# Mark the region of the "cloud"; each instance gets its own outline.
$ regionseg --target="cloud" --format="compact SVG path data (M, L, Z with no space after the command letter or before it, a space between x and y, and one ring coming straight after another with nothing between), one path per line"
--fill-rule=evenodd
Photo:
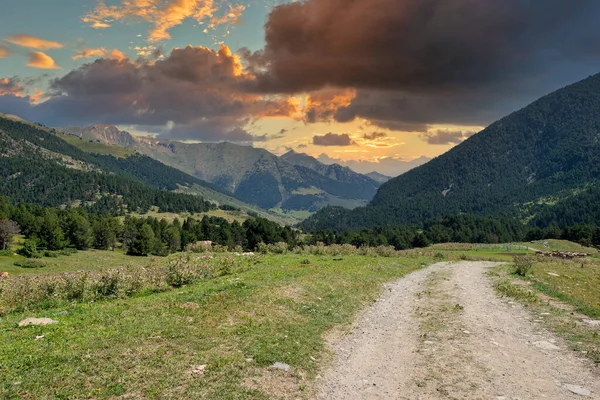
M147 46L136 46L133 48L136 52L137 55L141 57L148 57L153 55L158 49L154 46L151 45Z
M17 34L5 39L7 42L23 47L39 50L45 50L58 49L63 48L63 44L56 42L46 40L27 35L21 34Z
M170 30L175 27L182 24L186 19L193 19L199 24L207 24L211 29L221 25L229 25L239 23L246 6L240 5L230 5L226 10L221 10L221 4L214 0L123 0L120 5L114 5L108 6L104 1L99 0L97 7L92 11L82 17L83 22L89 24L92 28L101 29L109 28L116 21L124 22L131 21L148 21L152 26L148 33L148 41L155 42L171 39Z
M346 122L358 117L366 118L380 126L396 126L421 132L434 123L486 124L549 91L595 72L600 54L591 50L600 37L594 17L600 13L600 3L593 0L584 0L573 3L556 0L537 2L514 0L497 1L493 0L376 0L308 0L288 3L275 7L269 16L265 28L265 48L257 52L244 51L248 71L256 75L252 90L270 93L293 93L340 89L357 91L349 103L323 109L316 107L311 115L307 109L307 121L329 119Z
M38 51L33 51L29 53L28 63L25 65L32 67L40 69L61 69L52 58L46 54L42 52Z
M17 77L13 77L11 78L0 78L0 112L5 112L4 110L14 110L10 107L6 108L2 107L3 100L8 103L13 102L20 106L19 111L27 107L27 103L34 105L40 103L44 98L44 93L37 88L33 89L33 93L30 95L27 94L28 90L28 86L34 84L34 81L28 81L30 80L23 81ZM20 113L10 112L14 114L21 115Z
M386 133L382 132L373 132L371 133L367 133L362 136L363 139L367 140L374 141L378 139L386 138L388 136Z
M438 130L422 133L421 138L429 144L437 145L441 145L458 144L467 139L477 132L466 132L454 130Z
M349 106L356 94L355 89L346 89L327 88L312 92L307 94L305 104L303 111L305 115L305 120L310 123L327 121L331 120L339 108Z
M355 144L348 134L336 134L331 132L321 136L317 135L313 136L313 144L319 146L349 146Z
M44 96L45 101L28 111L33 120L52 126L103 123L119 125L138 125L165 138L215 141L224 140L246 142L267 140L271 137L251 135L241 128L260 118L289 116L298 112L295 100L273 95L266 96L248 93L244 89L246 82L254 78L244 73L239 58L223 45L218 51L202 47L189 47L174 50L167 57L155 61L135 60L124 58L100 58L51 81L49 90ZM14 106L22 112L22 103L13 102Z
M0 45L0 58L5 58L9 57L10 53L7 47L1 44Z
M100 48L88 48L82 49L77 51L75 56L72 57L73 60L83 59L98 58L108 58L120 60L127 58L127 56L121 51L117 49L114 49L110 51L102 47Z
M12 95L18 97L25 97L25 90L17 78L0 78L0 96Z
M300 144L295 148L299 149L303 148L307 148L309 146L306 144Z

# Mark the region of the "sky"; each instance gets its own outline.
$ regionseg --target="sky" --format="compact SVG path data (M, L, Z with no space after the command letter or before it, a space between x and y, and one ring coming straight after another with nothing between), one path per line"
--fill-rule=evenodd
M309 154L326 163L337 162L364 173L375 170L393 177L407 168L442 154L496 120L561 87L600 72L600 2L593 0L372 0L248 0L242 1L194 0L20 0L3 7L0 17L0 112L12 114L50 126L112 124L136 134L149 134L165 140L226 141L261 147L280 155L290 150Z

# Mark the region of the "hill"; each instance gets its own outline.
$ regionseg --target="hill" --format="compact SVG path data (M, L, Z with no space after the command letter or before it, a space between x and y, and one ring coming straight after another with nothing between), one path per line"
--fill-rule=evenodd
M541 216L547 221L562 225L560 213L567 208L564 204L581 204L564 224L586 222L590 215L585 204L600 204L600 191L594 188L600 177L600 73L541 98L530 105L494 123L484 130L442 155L382 185L375 197L367 206L349 212L338 208L326 208L301 224L306 229L340 229L405 224L421 225L426 221L446 215L460 214L517 216L525 220ZM599 215L598 205L592 213Z
M224 189L240 200L267 209L279 208L288 211L300 210L315 211L327 205L335 205L353 208L365 204L372 199L379 185L371 179L338 165L330 168L316 161L319 165L296 165L263 149L237 145L230 143L187 143L134 136L111 125L93 125L88 127L63 127L57 129L67 134L94 141L124 147L148 156L172 167Z
M86 152L62 139L52 131L42 126L13 118L0 117L0 194L5 195L15 202L30 202L50 206L64 206L84 203L103 212L116 212L121 209L132 211L145 211L154 206L164 211L206 211L216 206L198 196L173 193L182 188L204 187L209 189L210 185L171 167L166 166L150 158L137 154L121 157L110 155Z
M367 176L379 183L382 184L392 179L392 177L390 177L375 171L365 174Z

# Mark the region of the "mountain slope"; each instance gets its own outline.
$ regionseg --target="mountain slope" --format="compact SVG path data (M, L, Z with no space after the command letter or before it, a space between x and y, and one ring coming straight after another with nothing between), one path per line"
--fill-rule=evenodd
M317 172L321 175L336 181L347 183L352 185L361 191L366 190L370 192L377 189L379 187L379 183L367 176L355 172L348 168L335 163L328 165L322 163L313 157L303 153L298 153L291 149L289 152L281 156L282 159L293 165L310 169Z
M411 223L420 224L430 219L446 215L465 213L480 215L495 214L529 217L527 203L545 203L545 209L558 200L576 196L579 189L597 182L600 177L600 78L599 74L545 96L528 106L500 120L441 156L384 184L367 207L348 212L337 209L326 209L304 222L303 226L308 229L360 227Z
M16 202L32 202L51 206L68 205L77 202L84 202L102 207L104 211L117 211L124 206L131 211L144 211L153 206L157 206L164 211L205 211L215 206L205 202L202 197L172 193L167 190L176 190L183 186L203 185L204 183L175 169L165 166L150 158L138 155L123 158L87 153L68 143L58 137L45 127L11 118L0 117L0 193L7 196Z
M103 125L95 125L88 127L71 127L57 128L62 132L89 140L122 146L153 158L165 164L213 184L231 193L240 200L266 208L281 208L285 210L307 210L314 211L328 204L341 205L351 208L366 204L376 193L377 183L368 178L341 167L333 167L324 174L302 165L295 165L262 149L228 143L186 143L134 136L113 126ZM349 178L350 174L359 176L360 180Z

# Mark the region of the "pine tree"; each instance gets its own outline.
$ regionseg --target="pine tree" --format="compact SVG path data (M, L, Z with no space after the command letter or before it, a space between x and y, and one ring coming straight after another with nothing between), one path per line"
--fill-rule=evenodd
M145 223L141 226L139 231L128 250L128 255L141 256L146 256L151 254L155 250L156 246L156 238L154 232L149 224Z

